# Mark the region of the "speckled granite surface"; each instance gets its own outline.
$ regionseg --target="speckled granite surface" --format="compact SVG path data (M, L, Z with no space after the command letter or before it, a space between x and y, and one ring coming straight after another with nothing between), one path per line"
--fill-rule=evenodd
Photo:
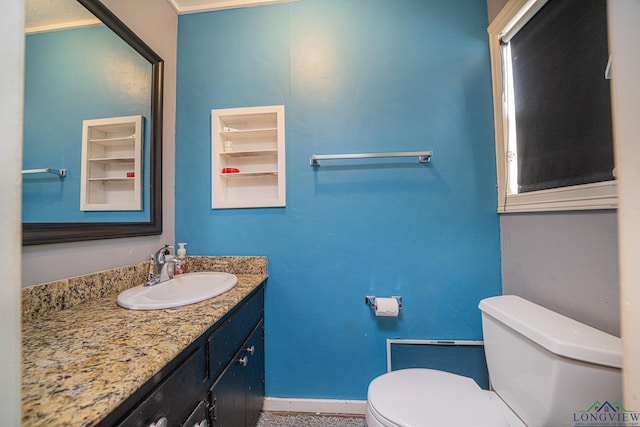
M73 426L91 426L104 417L167 364L254 289L266 279L266 257L190 257L190 271L225 271L238 275L238 284L230 291L207 301L172 309L147 311L126 310L116 305L116 298L119 291L133 285L104 285L104 281L95 280L87 292L77 292L73 287L74 279L69 280L69 287L54 285L49 288L61 293L52 296L42 289L28 291L32 300L36 294L42 298L26 308L22 328L23 342L22 425ZM65 295L73 295L74 305L66 303ZM43 310L32 310L33 306L40 306Z
M85 302L111 295L116 295L126 289L136 286L145 282L149 271L149 261L116 268L109 270L28 287L22 290L22 320L32 320L51 313L70 308ZM188 272L215 271L226 272L234 274L267 274L267 262L266 257L232 256L221 257L205 256L188 257Z
M149 261L137 264L118 268L110 270L24 288L22 292L22 315L23 321L28 319L32 320L48 314L73 307L79 304L109 295L116 295L124 290L142 283L146 280L149 269Z

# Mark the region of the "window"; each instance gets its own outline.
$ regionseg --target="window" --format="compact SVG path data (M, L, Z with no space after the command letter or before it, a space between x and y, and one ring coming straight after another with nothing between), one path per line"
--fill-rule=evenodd
M498 167L499 212L541 211L616 208L609 81L604 77L608 65L606 0L510 0L489 28L491 46Z

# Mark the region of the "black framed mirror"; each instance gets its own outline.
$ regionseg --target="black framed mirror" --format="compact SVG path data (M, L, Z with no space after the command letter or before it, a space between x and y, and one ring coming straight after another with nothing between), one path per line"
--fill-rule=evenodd
M23 245L34 245L117 238L153 235L158 235L162 233L162 138L163 124L162 120L163 108L163 60L143 41L104 5L98 0L76 0L81 4L139 54L151 64L151 88L150 113L148 128L150 134L149 143L149 180L143 191L149 191L149 221L139 222L35 222L23 223Z

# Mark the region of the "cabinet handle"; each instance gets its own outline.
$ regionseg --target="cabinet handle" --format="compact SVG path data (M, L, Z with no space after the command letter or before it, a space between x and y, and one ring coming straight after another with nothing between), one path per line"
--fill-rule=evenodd
M167 427L168 422L166 417L161 417L159 420L154 423L150 424L149 427Z
M217 396L213 396L212 403L212 404L209 408L209 414L211 419L215 422L217 419Z
M253 355L255 351L255 346L253 345L250 347L246 348L246 352L250 354L251 355Z
M248 359L247 356L241 357L243 358L238 359L238 363L242 364L241 365L246 367L248 363Z

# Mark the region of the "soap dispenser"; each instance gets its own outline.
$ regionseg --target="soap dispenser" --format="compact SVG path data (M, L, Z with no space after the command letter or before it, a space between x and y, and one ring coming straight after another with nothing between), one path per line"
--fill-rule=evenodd
M186 243L178 243L178 250L176 251L177 259L180 261L176 265L176 270L175 274L181 274L187 272L187 254L185 246L188 244Z

